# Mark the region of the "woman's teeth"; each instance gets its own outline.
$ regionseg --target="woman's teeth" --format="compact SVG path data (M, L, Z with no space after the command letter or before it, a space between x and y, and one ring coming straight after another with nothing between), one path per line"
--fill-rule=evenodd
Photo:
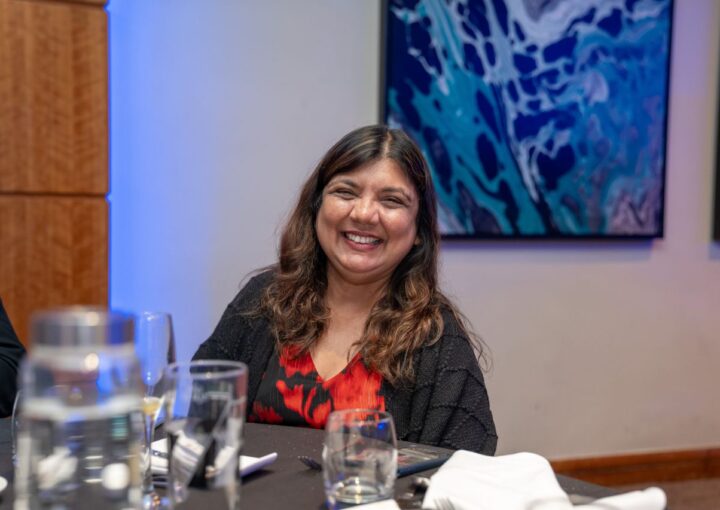
M350 240L357 243L362 244L380 244L381 240L373 237L368 237L362 236L346 233L345 236Z

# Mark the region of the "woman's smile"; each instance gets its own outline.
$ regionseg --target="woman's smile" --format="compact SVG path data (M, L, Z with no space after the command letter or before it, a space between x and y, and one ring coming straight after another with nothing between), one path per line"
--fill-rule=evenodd
M343 234L348 241L351 246L357 249L365 250L374 249L382 243L381 239L372 235L355 232L344 232Z

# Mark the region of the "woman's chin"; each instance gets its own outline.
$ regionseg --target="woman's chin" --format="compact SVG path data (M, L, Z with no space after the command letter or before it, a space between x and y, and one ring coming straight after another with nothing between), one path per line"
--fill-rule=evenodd
M337 269L335 271L339 277L348 282L356 284L365 283L373 283L381 280L386 279L386 272L382 271L382 268L377 265L365 264L346 264Z

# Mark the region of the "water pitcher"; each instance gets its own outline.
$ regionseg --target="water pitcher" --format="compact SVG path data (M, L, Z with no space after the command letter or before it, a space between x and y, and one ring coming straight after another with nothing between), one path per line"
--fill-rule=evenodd
M17 441L16 493L15 510L36 509L106 508L115 509L139 508L141 503L140 440L142 434L141 407L143 394L137 358L134 353L133 316L100 308L72 307L34 314L31 323L32 349L21 368L20 383L23 394L22 416Z

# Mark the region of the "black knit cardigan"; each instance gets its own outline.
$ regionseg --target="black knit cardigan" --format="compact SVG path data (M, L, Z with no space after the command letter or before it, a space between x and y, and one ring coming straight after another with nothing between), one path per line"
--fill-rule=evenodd
M463 449L491 455L495 453L497 437L483 377L470 343L450 313L443 313L444 331L439 340L432 345L421 348L414 354L415 382L407 387L395 387L384 381L380 391L385 399L386 409L393 415L398 439L454 449ZM252 278L228 306L211 336L199 348L192 359L224 359L242 361L249 366L248 396L247 409L251 408L268 362L275 348L275 343L268 319L247 317L246 312L257 306L263 291L273 276L269 270Z

